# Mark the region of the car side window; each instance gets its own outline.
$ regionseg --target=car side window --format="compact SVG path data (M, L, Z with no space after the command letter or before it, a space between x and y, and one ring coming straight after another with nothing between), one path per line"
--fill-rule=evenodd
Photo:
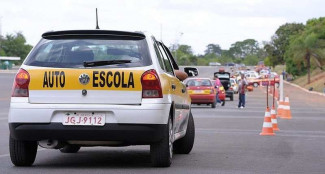
M163 58L165 66L166 69L165 69L167 73L172 74L170 75L174 75L173 68L169 59L168 58L168 57L162 46L159 44L158 43L158 47Z
M164 65L162 56L158 48L157 44L154 44L154 48L157 56L160 67L164 70L165 70L165 66Z

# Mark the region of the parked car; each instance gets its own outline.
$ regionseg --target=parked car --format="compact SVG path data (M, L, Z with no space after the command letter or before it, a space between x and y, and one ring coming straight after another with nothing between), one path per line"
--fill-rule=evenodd
M236 79L234 78L230 78L230 82L231 86L230 89L231 87L236 95L238 92L238 84Z
M215 72L214 75L215 78L217 75L222 84L226 92L226 97L229 97L232 102L233 100L234 91L231 87L230 89L231 86L230 81L230 74L229 72L221 71L219 69L219 72Z
M184 72L180 71L170 51L163 43L156 40L153 36L146 33L104 30L71 30L69 31L52 31L43 34L39 43L34 47L21 66L14 80L8 119L10 132L9 138L8 136L11 161L15 166L31 166L34 162L37 152L38 146L45 148L59 150L63 153L77 153L82 147L105 146L150 145L150 150L152 165L158 167L167 167L171 165L173 153L187 154L191 152L193 146L195 135L194 121L191 112L191 101L185 85L182 81L188 76L194 76L198 74L197 68L184 68Z
M211 104L211 107L214 108L216 107L216 91L213 83L211 83L210 79L206 78L191 78L186 81L187 90L191 98L191 103L194 104Z

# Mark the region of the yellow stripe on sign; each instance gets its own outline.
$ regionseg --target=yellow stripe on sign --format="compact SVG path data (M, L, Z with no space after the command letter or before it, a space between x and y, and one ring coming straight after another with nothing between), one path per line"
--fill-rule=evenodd
M115 70L107 69L54 69L36 69L28 70L31 80L29 86L29 90L76 90L80 89L95 90L107 90L142 91L141 77L144 71L140 70L132 71L128 70L124 70L114 69Z

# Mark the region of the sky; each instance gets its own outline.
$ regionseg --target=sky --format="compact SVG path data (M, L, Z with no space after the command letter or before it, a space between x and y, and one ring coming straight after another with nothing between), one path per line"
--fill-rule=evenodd
M34 46L40 39L43 32L55 30L90 29L95 29L95 8L98 8L99 16L99 28L109 30L136 31L146 31L152 33L158 40L162 40L168 47L172 44L186 44L191 46L195 54L203 54L206 47L209 43L219 44L222 49L228 49L233 43L250 38L254 39L260 42L269 40L279 26L284 24L293 22L304 23L309 19L325 16L325 0L32 0L28 1L24 0L0 0L0 30L2 35L13 34L16 32L22 32L28 43Z

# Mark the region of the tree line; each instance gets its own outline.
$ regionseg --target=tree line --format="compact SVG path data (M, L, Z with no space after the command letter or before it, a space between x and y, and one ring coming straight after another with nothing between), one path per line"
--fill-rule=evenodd
M32 46L26 43L26 40L24 36L21 32L17 32L19 33L11 34L7 34L7 35L3 37L0 34L0 56L16 57L20 57L21 59L22 60L15 62L19 64L25 59L25 58L32 48Z
M191 46L187 45L173 45L170 47L179 64L184 65L207 65L211 62L218 62L222 64L229 62L239 63L243 63L247 65L256 65L260 61L264 61L265 65L274 67L277 65L286 65L286 72L295 76L299 76L308 73L308 83L310 83L310 71L316 68L324 69L325 59L325 17L316 18L308 20L305 25L301 23L287 23L280 26L272 37L270 41L263 41L261 45L255 39L247 39L242 41L238 41L232 44L228 50L223 49L217 44L209 44L207 45L203 55L194 55Z
M211 43L207 45L203 55L194 55L191 46L187 45L172 45L170 48L174 56L180 65L199 65L204 66L209 65L210 62L218 62L222 64L233 62L239 64L243 63L246 65L256 65L260 61L264 60L267 55L263 47L260 47L259 43L254 39L247 39L242 41L238 41L232 44L228 50L220 48L220 45Z

